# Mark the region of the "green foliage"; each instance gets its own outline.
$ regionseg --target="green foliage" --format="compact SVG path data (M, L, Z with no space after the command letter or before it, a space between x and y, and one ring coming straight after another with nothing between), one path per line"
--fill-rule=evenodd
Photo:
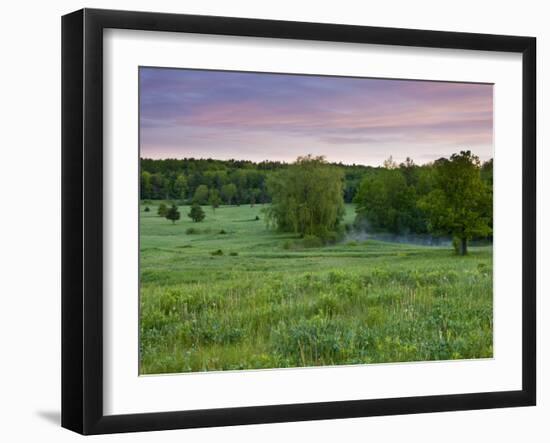
M167 213L168 209L165 203L160 203L158 209L157 214L161 217L165 217Z
M207 186L210 191L214 189L218 191L222 200L228 204L249 204L253 207L257 204L263 204L271 202L271 197L268 193L266 183L268 176L277 171L289 167L286 163L267 161L257 163L241 160L188 159L165 159L159 160L141 159L140 196L142 200L150 199L182 201L182 205L188 202L188 197L192 200L198 187L202 185ZM344 192L344 201L350 204L363 176L376 169L369 166L337 164L338 168L344 172L345 179ZM224 185L234 184L226 188L226 194L221 193Z
M152 182L152 174L146 171L142 171L140 175L140 198L142 199L151 197L153 193Z
M331 232L336 230L343 216L344 209L343 194L343 174L339 169L328 164L323 157L299 157L294 164L269 177L267 184L269 193L272 197L272 205L266 209L267 220L281 231L292 232L303 236L310 235L325 238Z
M226 203L230 205L232 204L237 194L237 188L235 184L231 183L224 185L221 189L221 193Z
M315 248L322 247L323 245L323 240L315 235L311 235L307 234L309 235L305 235L302 241L304 247L309 248Z
M188 217L192 219L193 222L200 222L205 219L205 214L202 208L199 204L195 203L194 203L191 208L190 212L188 213Z
M417 196L415 188L407 183L406 177L400 168L381 169L377 174L365 176L354 199L359 223L366 222L370 228L398 234L411 232L420 233L426 231L423 215L417 207Z
M431 232L436 234L451 235L459 241L459 251L462 256L467 254L467 242L475 237L485 237L491 233L492 215L492 188L481 179L479 159L469 151L462 151L458 154L453 154L449 160L445 159L438 160L435 164L434 189L420 201L420 206L426 213L429 221L428 226Z
M220 206L221 202L220 192L216 189L211 189L210 192L208 202L210 206L211 206L213 211Z
M178 220L180 219L180 213L178 210L177 206L173 205L171 207L167 209L165 216L166 219L171 220L173 224Z
M161 219L141 213L140 264L140 374L354 364L481 358L492 357L492 246L472 247L469 256L454 257L447 248L417 246L368 240L350 245L344 242L312 249L303 247L303 238L267 229L264 225L253 221L262 208L243 205L221 207L203 221L201 228L192 236L185 236L186 229L197 226L187 218L172 226ZM352 223L354 208L348 204L342 223ZM281 248L286 241L299 243L296 248ZM222 228L232 235L218 235ZM210 255L219 249L224 255Z
M209 195L209 191L207 186L205 185L202 185L198 186L193 197L193 203L200 204L198 205L203 205L207 203Z
M178 174L174 182L173 189L173 197L177 199L185 199L187 194L188 186L186 177L182 174Z
M147 205L144 209L144 212L150 212L150 209Z

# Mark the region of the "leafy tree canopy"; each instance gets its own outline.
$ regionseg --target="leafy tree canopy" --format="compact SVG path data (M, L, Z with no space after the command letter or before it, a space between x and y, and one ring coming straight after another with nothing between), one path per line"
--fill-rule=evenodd
M234 200L234 199L237 195L237 186L233 183L228 183L221 188L221 193L224 198L226 203L228 204L232 204Z
M208 199L209 194L209 190L207 186L205 185L200 185L196 188L195 193L193 198L193 202L199 204L199 205L206 204Z
M172 223L180 219L180 213L175 205L172 205L171 207L167 209L165 216L165 218L172 221Z
M221 203L221 199L220 194L217 189L211 189L210 192L208 202L214 211L215 211L216 207L217 209Z
M162 217L165 217L166 214L168 209L165 203L161 203L158 208L157 214Z
M187 216L191 218L193 222L200 222L205 218L205 214L203 210L199 204L195 203L194 203L191 208L190 212L189 212Z
M434 189L419 201L419 206L426 212L429 230L436 234L449 234L459 240L459 253L464 256L467 252L467 242L474 237L485 237L491 233L492 205L492 188L481 178L479 158L468 151L462 151L458 154L454 154L448 159L437 160L434 164Z
M304 157L298 157L295 163L269 177L267 184L269 193L272 198L272 205L266 210L269 222L276 225L280 230L297 233L303 236L308 235L313 235L323 238L327 238L331 232L336 230L344 214L343 187L343 173L339 168L327 163L324 157L313 157L309 155Z
M413 232L418 233L425 232L426 227L421 213L417 207L417 197L415 188L407 184L406 177L400 169L382 169L378 174L365 177L354 199L359 222L375 230L381 230L399 234Z

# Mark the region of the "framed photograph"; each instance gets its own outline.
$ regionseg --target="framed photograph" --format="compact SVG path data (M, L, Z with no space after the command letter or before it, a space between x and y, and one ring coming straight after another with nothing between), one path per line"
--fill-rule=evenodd
M536 405L536 277L535 38L236 18L83 9L62 17L62 271L62 426L83 434L93 434Z

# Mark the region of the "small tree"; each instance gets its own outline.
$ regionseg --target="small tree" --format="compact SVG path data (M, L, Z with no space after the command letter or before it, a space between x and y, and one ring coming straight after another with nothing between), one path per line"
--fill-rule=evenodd
M157 212L159 216L164 217L165 217L168 209L166 205L167 204L161 203L158 208L158 212Z
M383 168L388 169L396 169L398 166L396 162L394 160L392 155L390 155L383 163Z
M211 188L208 202L211 206L214 213L215 209L219 207L221 200L220 195L217 189L212 189Z
M180 213L177 208L176 205L172 205L169 209L167 209L165 216L166 219L171 220L173 224L178 220L180 219Z
M147 205L144 209L144 212L150 212L150 209Z
M200 222L205 218L205 214L201 207L201 206L196 203L194 203L191 208L190 212L189 212L187 216L191 218L193 222Z

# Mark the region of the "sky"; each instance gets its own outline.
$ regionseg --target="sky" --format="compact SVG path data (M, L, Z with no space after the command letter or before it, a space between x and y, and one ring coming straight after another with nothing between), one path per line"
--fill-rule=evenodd
M300 155L324 155L328 161L348 164L381 165L390 155L399 163L409 156L418 164L423 164L468 148L483 161L493 157L493 85L484 84L277 74L140 67L140 157L145 158L199 158L294 161Z

